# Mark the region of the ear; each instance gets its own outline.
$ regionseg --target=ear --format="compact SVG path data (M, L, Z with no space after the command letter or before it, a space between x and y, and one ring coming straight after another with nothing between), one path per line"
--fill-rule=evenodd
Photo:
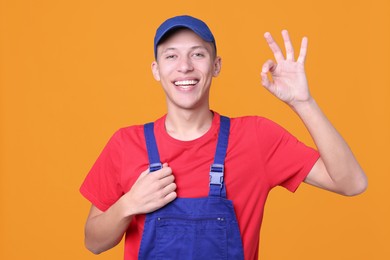
M154 77L156 81L160 81L159 69L158 64L155 60L151 65L152 72Z
M221 70L222 63L221 58L222 57L217 56L214 61L214 69L213 76L216 77L218 76Z

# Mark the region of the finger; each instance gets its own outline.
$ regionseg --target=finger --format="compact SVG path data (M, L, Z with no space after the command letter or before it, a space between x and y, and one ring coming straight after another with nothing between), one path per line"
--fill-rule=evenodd
M136 181L136 183L140 181L149 174L149 167L148 169L142 172L138 177Z
M171 183L171 184L165 187L161 192L161 196L162 196L160 199L162 204L164 204L161 206L164 206L172 201L177 197L177 193L175 191L177 187L175 183Z
M267 88L269 88L270 87L272 83L270 81L268 77L268 72L273 72L275 64L272 60L267 60L263 65L261 75L261 81L263 86Z
M173 192L176 190L177 186L175 183L170 183L172 184L167 185L163 190L164 197Z
M304 64L305 62L306 57L307 53L308 39L307 37L303 37L302 40L301 45L300 52L297 62L300 63Z
M271 83L269 79L268 78L267 74L262 72L261 75L261 82L264 87L268 89L270 87Z
M269 46L272 51L277 62L280 62L284 60L284 58L283 54L281 50L277 44L274 40L269 32L266 32L264 35L265 38Z
M153 172L152 177L153 175L154 180L160 180L165 178L169 176L173 176L172 174L172 170L171 168L167 166L168 167L163 167L163 168L157 171Z
M171 202L175 199L176 199L177 195L177 193L176 192L172 192L168 194L163 198L163 201L164 205L165 205Z
M267 60L263 65L262 69L262 73L269 73L267 72L273 73L276 68L276 64L271 60Z
M168 176L162 179L158 180L158 185L159 189L163 189L173 183L174 183L175 177L173 175L169 175L171 176Z
M286 51L286 60L290 61L294 61L294 51L289 35L287 30L283 30L282 32L282 36L283 38Z

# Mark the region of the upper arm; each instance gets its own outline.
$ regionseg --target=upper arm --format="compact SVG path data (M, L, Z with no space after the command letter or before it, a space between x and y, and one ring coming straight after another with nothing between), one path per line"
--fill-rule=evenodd
M359 194L363 192L367 187L367 179L362 169L358 165L358 169L350 169L344 170L344 173L336 175L338 179L332 179L322 159L320 157L309 173L304 181L305 182L314 186L337 193L342 195L349 196L354 196Z
M103 213L103 211L102 211L98 208L92 204L91 205L91 206L88 217L87 216L87 221L92 218L97 216Z
M323 159L319 158L312 168L311 170L305 179L304 182L319 188L338 193L340 193L337 188L335 184L331 178L324 164Z

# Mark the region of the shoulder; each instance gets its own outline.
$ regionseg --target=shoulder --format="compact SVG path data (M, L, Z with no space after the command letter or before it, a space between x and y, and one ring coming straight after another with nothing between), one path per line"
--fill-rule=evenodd
M261 116L243 116L239 117L235 117L231 118L231 121L232 131L237 130L244 130L246 131L251 129L259 131L266 131L274 129L284 129L280 125L269 119Z
M260 116L243 116L241 117L231 118L231 129L230 134L234 137L240 139L248 138L253 141L257 140L256 141L263 146L272 146L274 143L284 139L295 139L287 130L277 123L267 118Z
M133 125L131 126L126 126L119 128L113 132L111 136L108 140L107 146L110 147L115 148L126 147L126 146L139 143L144 142L144 130L143 125Z
M107 146L117 148L124 148L129 147L140 146L140 148L144 148L145 144L144 125L149 122L146 122L146 123L130 125L121 127L119 128L115 131L114 132L109 139ZM158 125L163 124L163 119L166 117L164 116L154 121L155 125Z
M119 128L114 134L117 138L127 138L142 135L140 134L144 135L143 134L144 125L133 125L131 126L127 126Z

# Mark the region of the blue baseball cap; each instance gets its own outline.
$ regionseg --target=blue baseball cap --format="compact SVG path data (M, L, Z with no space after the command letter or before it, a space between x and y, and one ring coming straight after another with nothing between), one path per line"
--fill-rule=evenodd
M176 16L168 19L160 25L156 32L154 40L154 52L156 60L157 58L157 47L160 42L166 34L174 29L183 28L187 28L193 31L205 41L213 44L215 50L216 52L216 46L215 39L211 31L207 25L202 21L198 19L191 16L185 15L180 16Z

